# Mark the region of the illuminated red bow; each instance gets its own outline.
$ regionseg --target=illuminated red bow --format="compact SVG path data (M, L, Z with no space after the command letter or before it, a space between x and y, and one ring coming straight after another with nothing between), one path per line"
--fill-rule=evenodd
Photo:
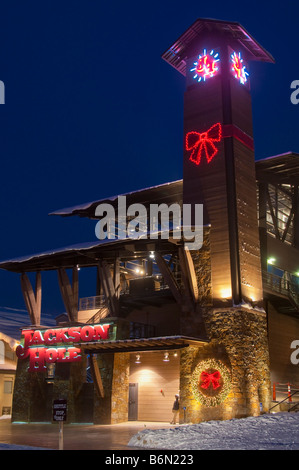
M221 124L217 123L212 126L207 132L200 133L193 131L186 134L186 150L192 150L192 152L189 159L196 164L199 165L203 154L205 155L208 163L211 161L218 151L214 143L215 142L220 142L222 135L222 131Z
M220 387L220 385L219 381L221 377L221 375L219 371L216 371L212 373L209 373L205 371L203 371L200 376L201 387L205 389L207 389L212 383L213 389L216 389Z

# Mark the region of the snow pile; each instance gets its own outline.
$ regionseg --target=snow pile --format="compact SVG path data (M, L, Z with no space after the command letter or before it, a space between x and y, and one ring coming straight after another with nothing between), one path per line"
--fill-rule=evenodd
M52 449L37 447L25 446L21 445L3 444L0 443L0 451L3 450L50 450Z
M222 421L215 421L203 422L199 424L187 425L182 425L168 429L162 429L156 430L146 429L140 432L131 438L128 445L131 447L136 447L146 449L153 449L200 450L299 450L299 413L294 413L282 412L275 414L267 414L256 417L252 417Z

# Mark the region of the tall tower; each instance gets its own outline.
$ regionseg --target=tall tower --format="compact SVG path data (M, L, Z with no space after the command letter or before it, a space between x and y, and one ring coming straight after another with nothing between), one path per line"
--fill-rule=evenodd
M197 19L162 56L167 62L186 77L186 87L184 102L183 202L191 204L203 202L211 225L210 243L211 247L211 272L213 305L238 305L243 301L259 304L263 299L257 212L257 203L251 102L249 61L274 62L272 56L260 46L239 23L207 19Z

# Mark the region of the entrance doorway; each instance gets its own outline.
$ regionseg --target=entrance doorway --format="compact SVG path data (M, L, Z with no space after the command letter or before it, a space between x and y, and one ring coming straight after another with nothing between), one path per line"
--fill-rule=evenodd
M144 351L137 354L131 353L130 362L129 397L129 408L128 419L131 420L135 419L141 421L169 422L172 417L172 406L175 399L175 394L179 393L180 383L180 355L178 351ZM135 414L135 418L131 417L131 412ZM135 396L133 390L135 390Z
M137 421L138 419L138 383L129 383L129 401L128 416L128 420L131 421Z

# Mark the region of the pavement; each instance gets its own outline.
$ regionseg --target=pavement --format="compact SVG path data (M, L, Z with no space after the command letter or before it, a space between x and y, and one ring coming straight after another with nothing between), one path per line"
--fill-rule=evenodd
M174 427L168 423L156 422L129 421L129 422L111 425L81 425L63 424L63 450L136 450L136 448L129 447L128 444L132 436L145 429L158 429ZM11 419L0 419L0 450L6 448L10 449L14 446L22 446L55 450L59 450L59 424L55 423L51 424L45 423L11 423Z

